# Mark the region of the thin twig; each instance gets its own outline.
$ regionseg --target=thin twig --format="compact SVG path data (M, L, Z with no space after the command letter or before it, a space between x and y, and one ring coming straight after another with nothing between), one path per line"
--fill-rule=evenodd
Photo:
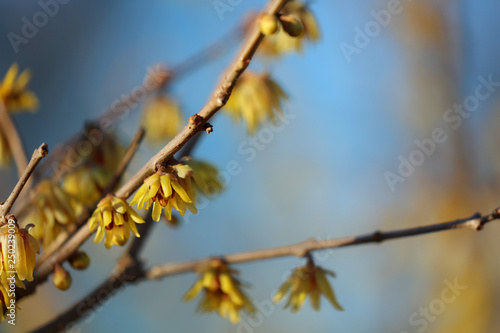
M163 164L170 160L194 135L204 130L204 124L218 111L225 105L238 79L248 66L260 43L264 37L256 25L255 26L233 64L229 66L221 82L215 90L211 98L198 114L193 115L190 119L192 119L163 149L154 156L125 184L116 192L116 196L126 199L142 184L145 178L154 173L157 164ZM34 271L34 281L26 285L26 290L19 292L18 300L33 293L37 285L46 280L48 275L52 272L53 268L56 263L62 263L84 243L93 233L88 227L82 226L74 235ZM288 0L273 0L268 7L267 13L276 15Z
M2 131L9 146L12 155L15 161L17 169L18 175L20 177L22 176L26 167L28 163L26 154L23 145L22 141L16 126L9 115L4 101L0 98L0 126Z
M44 142L39 148L35 149L33 153L30 161L21 175L16 185L6 201L0 205L0 216L4 216L8 214L10 210L19 196L22 190L25 186L28 180L34 171L34 170L42 158L43 159L48 153L48 145Z
M468 228L475 230L481 230L484 225L494 220L500 219L500 208L496 208L491 214L484 216L476 214L468 218L447 222L418 227L385 232L378 231L368 234L356 236L323 240L310 239L299 243L280 247L231 254L223 256L225 262L233 264L247 262L256 261L287 256L292 256L303 257L313 251L351 246L372 243L380 243L384 241L403 238L448 230ZM197 260L174 263L169 263L152 267L146 272L146 277L150 279L157 279L167 276L192 271L212 258L204 258Z
M311 252L315 251L373 243L380 243L384 241L409 237L450 230L467 228L475 230L482 230L485 224L500 219L500 208L496 208L491 214L484 216L476 214L468 218L442 223L385 232L376 231L372 233L356 236L324 240L311 239L298 243L282 247L230 254L221 257L226 262L232 264L243 263L287 256L308 257ZM99 304L87 301L94 300L98 294L114 295L116 290L125 287L128 283L148 280L159 279L178 274L192 272L202 265L210 261L214 257L209 257L197 260L165 264L154 266L147 270L143 270L141 262L136 260L128 261L124 259L115 269L115 273L110 275L103 283L68 310L35 332L52 332L61 330L69 323L73 323L84 317L85 313L108 300L108 297Z

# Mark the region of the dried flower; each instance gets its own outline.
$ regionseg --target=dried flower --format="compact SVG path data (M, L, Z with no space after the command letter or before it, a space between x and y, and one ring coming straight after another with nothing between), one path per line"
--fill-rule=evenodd
M343 309L337 301L333 290L331 287L326 275L329 275L335 277L334 273L315 265L312 260L308 260L308 263L304 266L296 268L288 279L279 289L275 295L273 301L276 303L280 302L284 297L286 293L290 293L288 299L285 305L285 308L291 307L291 311L295 312L299 310L307 296L309 295L312 307L317 311L320 309L320 299L321 293L338 311L343 311Z
M101 197L105 187L111 179L111 174L102 167L96 167L92 168L89 166L81 166L65 176L62 182L62 189L76 199L80 203L86 206L93 204Z
M33 273L36 263L36 254L40 254L38 243L34 237L30 235L28 229L19 228L17 221L13 215L9 215L5 217L8 221L0 229L0 274L5 271L15 271L19 280L24 280L33 281ZM10 257L14 253L14 258Z
M304 40L315 41L319 40L319 28L316 19L310 10L307 4L301 1L297 1L293 0L288 2L282 10L281 13L283 18L292 17L293 19L291 23L289 19L281 20L282 29L277 33L271 36L268 36L263 40L259 49L262 54L269 56L277 56L285 53L301 51L302 49ZM299 25L293 21L298 20Z
M183 119L182 114L178 105L173 99L165 95L159 95L148 102L144 107L142 119L142 123L146 131L146 138L152 142L161 142L172 138L182 129L184 120Z
M74 205L74 199L66 193L56 184L49 180L42 180L34 189L32 196L32 205L31 210L26 219L27 223L31 223L35 225L30 231L33 236L42 243L43 247L47 247L51 243L52 243L59 233L75 220Z
M97 232L93 243L100 243L105 238L104 244L108 249L115 245L123 246L126 243L130 236L130 232L132 231L136 237L140 237L136 227L135 223L144 223L144 220L139 216L135 210L128 205L126 201L118 197L109 194L100 201L96 209L89 220L89 227L92 231L97 225Z
M281 106L282 100L287 98L286 94L278 84L272 79L268 73L258 74L246 71L239 79L224 109L238 122L242 117L247 124L249 132L253 134L260 125L268 119L275 120L276 116L275 113L281 114Z
M0 84L0 100L3 100L8 111L13 112L24 110L35 111L38 107L38 100L34 93L26 89L30 79L30 71L24 70L18 77L19 68L16 62L9 69L6 74L3 81Z
M220 259L214 259L209 263L200 269L199 278L185 295L183 300L188 301L194 299L203 290L203 295L198 306L198 311L205 313L212 312L218 312L222 318L228 317L233 324L240 322L240 311L245 310L250 313L254 313L255 311L249 299L241 289L243 285L235 276L238 272L230 268Z

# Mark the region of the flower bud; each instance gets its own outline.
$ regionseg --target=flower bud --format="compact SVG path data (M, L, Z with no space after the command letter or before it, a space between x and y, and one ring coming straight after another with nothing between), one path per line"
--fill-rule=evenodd
M72 279L70 275L60 264L56 264L52 280L55 287L61 290L66 290L71 286L72 280Z
M267 35L271 35L275 34L278 30L279 26L279 24L278 20L275 15L267 14L265 14L260 17L259 22L259 27L262 34Z
M302 35L304 31L304 27L301 21L296 18L292 16L286 15L280 15L279 19L282 25L283 29L289 36L294 37L298 37Z
M90 264L90 259L88 255L85 252L81 251L76 251L68 260L68 261L73 268L79 270L83 270L87 268Z

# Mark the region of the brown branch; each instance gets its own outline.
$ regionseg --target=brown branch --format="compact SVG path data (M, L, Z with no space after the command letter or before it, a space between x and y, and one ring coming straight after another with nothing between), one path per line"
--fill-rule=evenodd
M119 183L125 171L140 145L145 133L144 129L140 128L136 133L128 147L125 154L120 162L120 163L111 180L103 192L102 197L113 191ZM47 258L55 251L70 237L77 231L79 227L85 223L92 213L89 207L85 207L74 223L69 225L67 229L59 234L53 242L43 252L37 259L37 266L39 266L46 261ZM92 206L98 205L96 201Z
M23 145L22 141L16 126L9 115L4 101L0 98L0 126L2 131L9 146L12 155L15 161L17 168L18 176L21 177L25 170L28 163L26 154Z
M48 144L43 143L39 148L35 149L33 153L30 161L25 168L12 192L4 203L0 205L0 216L4 216L9 213L16 200L19 196L22 190L25 186L28 180L34 171L34 170L42 158L43 159L48 153Z
M233 64L227 70L221 82L214 92L208 103L203 107L201 111L190 118L195 120L190 122L159 152L154 156L125 184L116 192L116 196L127 199L142 183L144 179L155 172L156 165L165 163L169 160L194 136L198 133L204 130L204 124L218 111L224 106L228 99L237 80L248 66L259 45L263 38L263 36L257 26L255 26ZM87 226L83 226L64 244L34 271L34 281L26 285L26 290L19 292L18 300L33 293L37 285L46 280L48 275L52 272L53 268L56 263L62 263L84 243L93 233ZM272 0L268 7L267 12L271 14L277 14L288 0Z
M226 263L234 264L288 256L307 257L314 251L373 243L380 243L384 241L409 237L450 230L467 228L475 230L482 230L485 224L500 218L500 208L496 208L490 215L482 216L478 213L468 218L447 222L418 227L385 232L376 231L370 234L325 240L310 239L299 243L281 247L231 254L222 257ZM35 332L52 332L61 330L69 323L73 323L83 317L87 311L91 310L106 301L108 297L97 304L87 300L95 300L99 294L114 295L113 291L125 287L128 283L162 278L173 275L195 271L200 266L214 258L210 257L197 260L165 264L154 266L147 270L143 270L141 262L136 257L132 260L124 256L111 275L98 287L68 310ZM129 250L134 247L134 243L141 239L135 239Z

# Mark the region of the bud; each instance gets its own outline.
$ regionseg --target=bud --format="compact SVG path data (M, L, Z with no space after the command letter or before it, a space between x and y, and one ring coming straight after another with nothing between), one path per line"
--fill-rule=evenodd
M73 268L79 270L83 270L87 268L90 264L90 259L88 255L85 252L81 251L76 251L68 260L68 261Z
M71 286L72 280L71 276L70 275L60 264L56 264L55 267L52 281L55 287L61 290L66 290Z
M296 18L292 16L286 15L280 15L279 19L282 25L283 29L289 36L294 37L298 37L302 35L304 31L304 27L301 21Z
M259 22L259 27L262 34L267 35L271 35L275 34L278 30L279 26L279 24L278 20L275 15L267 14L265 14L260 17Z

